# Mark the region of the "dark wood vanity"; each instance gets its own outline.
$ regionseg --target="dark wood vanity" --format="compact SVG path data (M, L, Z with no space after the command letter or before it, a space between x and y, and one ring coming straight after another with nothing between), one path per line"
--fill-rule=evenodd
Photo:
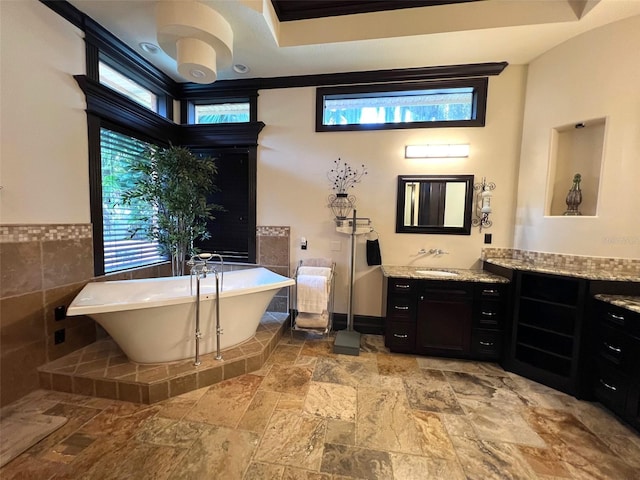
M640 431L640 280L637 276L604 272L563 272L552 267L536 267L507 260L484 264L485 272L467 271L454 279L428 278L427 271L409 267L385 267L384 283L385 299L385 345L393 352L495 361L499 361L505 369L582 399L598 400Z
M501 354L508 285L504 279L482 275L475 282L473 274L468 271L464 279L446 280L427 278L385 277L386 303L385 344L391 351L396 352L491 360L498 360Z

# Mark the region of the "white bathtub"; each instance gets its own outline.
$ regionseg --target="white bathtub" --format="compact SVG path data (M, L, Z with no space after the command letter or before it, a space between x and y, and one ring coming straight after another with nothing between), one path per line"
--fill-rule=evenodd
M93 282L86 285L69 306L66 315L87 315L99 323L132 361L142 363L162 363L195 357L195 345L196 281L193 282L193 296L190 295L190 280L189 276L120 281ZM293 285L295 280L277 274L265 268L260 267L243 270L225 272L220 296L221 350L239 344L253 337L268 305L280 288ZM216 351L216 340L215 275L209 274L206 279L201 280L200 328L202 335L200 342L200 354Z

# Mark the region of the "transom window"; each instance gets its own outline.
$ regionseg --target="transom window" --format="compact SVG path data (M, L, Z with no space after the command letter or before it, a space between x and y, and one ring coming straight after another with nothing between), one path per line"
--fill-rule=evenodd
M209 124L232 123L244 123L250 121L250 106L249 102L238 102L236 103L200 104L194 105L195 111L195 124Z
M465 80L394 84L328 88L317 88L316 131L441 127L448 126L484 126L487 82L485 78Z
M141 105L155 112L158 112L158 97L152 92L111 67L100 60L99 65L99 75L100 83L126 96Z

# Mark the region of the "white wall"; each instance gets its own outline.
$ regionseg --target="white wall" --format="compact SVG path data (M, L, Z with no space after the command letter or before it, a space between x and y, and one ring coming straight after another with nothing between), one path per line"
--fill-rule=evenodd
M527 86L514 247L524 249L560 253L627 258L640 257L640 114L640 15L593 30L566 42L544 54L530 64ZM551 130L555 127L603 117L607 119L597 217L544 217Z
M88 147L84 95L71 75L85 73L85 56L82 32L40 2L30 0L26 1L0 1L0 42L1 46L0 85L1 110L0 119L0 193L0 223L7 224L89 223L90 219L87 151Z
M489 80L487 124L484 128L420 129L349 132L315 132L315 88L260 90L258 110L260 118L266 125L259 137L257 195L257 220L259 225L290 225L292 238L292 266L301 258L330 256L338 263L337 312L346 312L350 237L336 232L327 198L332 192L326 175L338 157L353 167L366 164L368 173L353 191L357 198L357 215L370 218L380 237L383 263L391 265L418 265L466 268L477 266L485 231L481 233L474 227L470 236L440 235L395 234L395 221L397 176L409 174L474 174L478 182L485 176L497 184L492 203L494 226L485 232L494 234L492 246L511 247L516 196L517 170L526 73L526 66L509 66L502 74ZM354 313L362 315L381 316L382 278L379 267L368 267L366 263L364 238L360 238L357 247ZM404 158L404 145L425 143L471 143L471 153L468 159L429 160L408 160ZM451 253L438 257L416 255L421 248L441 248ZM302 251L298 243L301 236L308 238L309 250ZM337 242L340 251L332 250Z

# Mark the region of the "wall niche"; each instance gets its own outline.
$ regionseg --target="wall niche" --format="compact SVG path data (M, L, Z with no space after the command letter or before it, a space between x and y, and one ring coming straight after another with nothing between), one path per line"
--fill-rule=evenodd
M580 188L582 196L582 201L578 207L579 215L584 216L596 216L603 156L606 122L606 118L598 118L552 128L549 177L547 192L547 209L546 214L550 216L564 216L568 209L567 196L572 187L575 174L581 174Z

